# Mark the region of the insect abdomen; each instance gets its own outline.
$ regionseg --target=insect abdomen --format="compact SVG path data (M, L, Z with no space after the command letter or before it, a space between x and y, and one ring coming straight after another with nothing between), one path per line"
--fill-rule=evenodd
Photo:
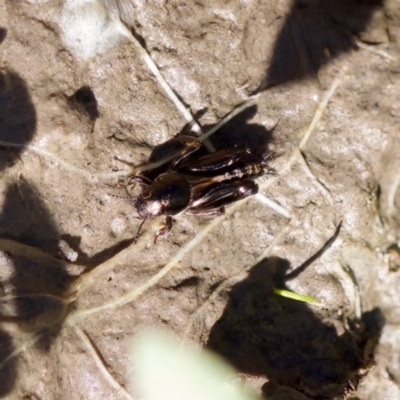
M259 163L251 163L253 164L248 164L242 167L234 169L231 171L226 172L225 174L221 175L221 181L226 180L245 178L252 177L256 177L262 175L264 172L264 167Z

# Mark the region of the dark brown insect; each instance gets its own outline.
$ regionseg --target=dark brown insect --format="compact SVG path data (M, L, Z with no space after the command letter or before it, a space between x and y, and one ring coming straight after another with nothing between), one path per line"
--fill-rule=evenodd
M226 149L202 156L198 156L198 151L202 145L201 141L189 136L178 136L178 141L185 146L180 153L168 166L164 167L164 172L158 173L152 178L145 175L135 174L129 178L128 184L139 183L143 188L142 193L133 199L139 217L143 220L138 232L138 236L144 222L148 219L163 215L167 216L165 226L157 235L155 240L160 236L168 234L172 226L172 216L184 213L194 215L216 215L224 213L224 206L257 193L258 185L254 182L255 178L266 173L273 173L273 170L267 168L268 155L261 161L255 162L251 160L251 153L249 148L239 146Z

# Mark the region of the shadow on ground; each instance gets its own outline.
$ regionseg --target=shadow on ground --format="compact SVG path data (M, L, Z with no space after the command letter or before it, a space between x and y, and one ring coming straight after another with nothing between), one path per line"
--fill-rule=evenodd
M1 240L6 240L11 249L3 252L7 264L13 267L11 277L2 277L2 287L7 289L9 296L2 300L0 320L16 324L20 330L29 334L25 339L37 337L36 347L43 351L47 351L59 329L61 320L65 314L67 303L62 297L68 287L71 280L64 267L64 262L57 258L58 252L57 246L59 235L56 225L53 221L50 213L41 200L35 188L24 180L20 179L9 187L6 193L6 199L0 217L0 234ZM13 339L4 332L0 335L0 355L1 375L8 379L0 379L0 395L4 395L11 390L17 375L17 357L8 358L14 350ZM26 247L20 247L23 242ZM29 251L26 246L31 246Z
M6 193L6 198L0 217L0 241L11 247L10 251L3 251L3 255L7 260L7 264L11 266L12 272L10 277L1 276L1 293L7 288L7 293L13 293L6 300L0 303L0 321L15 323L19 330L29 333L27 338L36 339L36 348L47 353L60 330L64 319L74 299L68 293L71 283L76 277L70 275L66 269L66 264L58 247L60 238L71 239L69 243L74 247L79 245L80 239L69 235L61 235L51 214L42 200L39 190L31 183L21 178L17 181L10 185ZM18 356L7 359L15 349L13 343L12 337L5 332L0 330L0 374L7 379L0 379L0 396L7 394L12 388L17 375L17 366ZM88 266L86 270L94 268L97 263L101 263L128 245L132 241L124 241L90 258L78 250L78 261L83 261Z
M248 107L238 114L218 130L210 139L217 150L238 146L243 146L250 149L254 159L251 161L260 161L267 152L268 154L268 144L271 143L273 130L268 130L262 125L251 123L249 121L254 118L257 113L257 105L253 105ZM202 128L204 132L208 132L214 125L206 125Z
M278 296L273 294L273 288L285 288L284 276L290 265L285 259L271 258L262 261L253 267L247 279L235 285L230 294L230 299L222 316L212 328L208 342L208 347L223 356L240 371L254 375L264 375L273 383L292 388L312 397L328 399L343 395L349 389L356 387L361 377L361 370L371 365L373 351L380 334L383 318L378 309L363 315L362 321L350 321L350 330L339 336L334 326L320 321L307 304ZM264 389L268 392L268 383Z
M275 42L272 58L269 62L266 78L261 88L263 90L289 81L315 76L320 68L341 54L356 49L355 40L367 27L375 11L383 7L383 0L293 0L291 9Z
M4 73L0 73L0 141L9 142L23 145L28 143L32 139L36 129L36 112L27 87L25 81L15 72L8 71ZM16 357L9 358L14 350L13 339L8 333L0 329L0 396L4 396L11 391L15 383L17 376L17 361ZM12 165L23 149L22 147L2 147L0 142L0 170L4 170ZM12 226L17 223L11 219L15 215L13 209L6 209L1 212ZM6 29L0 28L0 44L5 40L7 33ZM6 229L1 223L6 222L0 216L0 230ZM1 282L1 295L4 295L4 282ZM5 251L4 256L9 258L12 256ZM3 299L1 306L2 310L6 306ZM0 313L0 321L4 317L3 313ZM9 193L7 193L5 198L9 199ZM16 304L17 309L21 307Z
M217 150L228 149L235 147L245 147L250 149L250 155L246 161L249 162L261 162L268 153L268 145L272 138L272 131L268 131L264 126L257 124L252 124L248 122L257 114L257 106L253 105L245 109L233 118L213 135L209 139L210 141ZM188 135L195 136L190 131L190 127L186 124L176 137L155 147L152 151L148 161L149 163L158 161L180 152L186 147L176 139L182 135ZM159 167L145 172L142 174L151 180L167 170L171 163L166 163ZM210 152L203 146L190 156L188 160L194 160L197 158ZM209 131L214 125L206 125L201 129L205 132Z
M0 73L0 141L10 142L20 145L28 144L32 139L36 129L36 112L27 87L23 79L15 72ZM23 149L23 147L2 147L0 142L0 171L12 165L15 160Z

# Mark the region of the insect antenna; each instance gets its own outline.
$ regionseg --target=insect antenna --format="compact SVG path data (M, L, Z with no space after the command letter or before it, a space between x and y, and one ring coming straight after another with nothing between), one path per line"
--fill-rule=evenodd
M112 197L120 199L129 200L129 202L135 203L139 196L130 196L129 194L124 196L112 194L112 193L107 192L108 195Z
M117 195L107 192L108 195L115 198L124 199L129 199L129 201L132 197L133 196L124 195L126 196Z

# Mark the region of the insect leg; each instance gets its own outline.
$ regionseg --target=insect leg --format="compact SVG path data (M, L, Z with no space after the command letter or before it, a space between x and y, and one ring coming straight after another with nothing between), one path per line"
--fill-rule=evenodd
M219 208L237 201L254 194L258 193L258 185L252 180L249 179L245 180L235 179L233 180L220 182L204 187L200 186L199 190L194 189L195 195L186 213L190 213Z
M201 147L202 143L198 140L197 139L190 136L184 135L176 137L185 147L180 154L175 159L172 163L171 166L172 169L177 166L190 155L196 151Z
M190 215L201 216L216 216L224 214L225 210L224 207L217 207L219 208L215 208L204 210L198 209L200 210L194 209L190 209L185 212Z
M233 179L255 178L266 174L271 175L276 175L276 171L273 169L261 163L251 163L228 171L221 175L217 175L210 178L212 181L219 182Z
M146 186L150 186L152 183L152 181L148 178L144 176L140 175L134 175L130 177L129 177L127 185L131 185L134 184L139 183Z
M146 219L143 219L143 220L140 225L138 229L137 233L133 241L135 244L140 236L141 231L143 226L146 221Z
M126 184L126 190L128 194L133 191L137 183L138 183L145 186L150 186L152 183L153 182L149 179L143 176L139 175L134 175L130 177L129 178ZM135 200L137 197L136 195Z
M158 238L159 237L167 237L172 228L173 220L171 216L167 216L165 220L165 223L164 227L157 232L154 239L154 243L155 245Z
M216 152L188 161L179 166L180 170L182 170L186 173L208 173L215 174L215 171L219 171L224 169L231 168L240 163L246 163L250 155L250 149L240 146L227 149L220 150Z

